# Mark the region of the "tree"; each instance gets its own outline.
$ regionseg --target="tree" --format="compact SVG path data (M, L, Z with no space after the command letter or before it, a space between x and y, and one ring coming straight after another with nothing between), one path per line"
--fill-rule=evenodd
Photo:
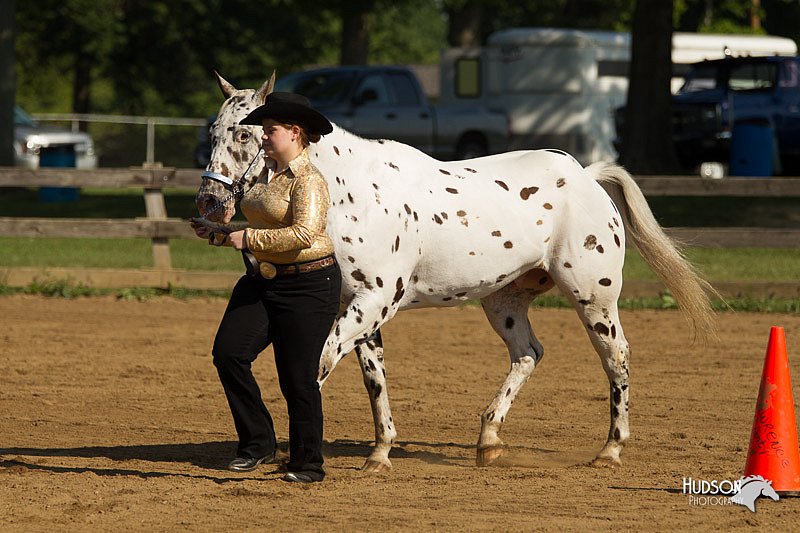
M15 93L14 58L14 0L0 0L0 166L13 166L14 162L13 144Z
M482 45L483 29L483 15L485 2L478 0L452 0L445 3L445 9L449 19L448 38L449 45L455 47L476 47Z
M71 111L79 113L88 113L92 111L91 100L92 81L102 57L106 57L115 46L120 28L120 0L41 0L37 2L21 2L18 7L16 19L24 44L16 49L22 52L21 57L32 65L46 64L51 61L57 61L68 70L68 78L72 84L71 97Z
M339 4L339 12L341 19L341 42L340 65L367 65L369 50L369 37L368 22L376 4L376 0L341 0Z
M677 172L679 168L672 135L670 80L672 75L672 63L671 59L673 24L673 0L637 0L634 11L631 41L631 54L628 95L624 116L623 151L619 160L633 173L654 174L667 174Z
M446 46L446 19L436 0L406 0L381 7L373 12L370 22L370 41L369 62L379 64L420 64L435 65L439 63L441 49Z

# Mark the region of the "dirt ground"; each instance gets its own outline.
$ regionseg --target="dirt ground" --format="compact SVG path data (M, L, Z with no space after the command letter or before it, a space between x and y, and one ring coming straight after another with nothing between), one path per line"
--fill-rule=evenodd
M220 300L162 298L144 302L116 301L110 298L69 300L27 296L0 297L0 531L323 530L561 530L729 530L746 526L789 532L800 524L800 499L757 500L756 514L739 505L693 505L682 491L682 479L739 479L744 464L770 325L786 327L795 398L800 396L800 315L721 314L719 343L691 350L682 318L673 311L623 312L622 319L632 350L631 437L619 469L598 469L586 465L603 444L608 428L608 385L599 361L572 310L531 310L532 321L547 354L508 415L502 435L509 448L500 465L480 469L473 464L480 416L508 369L507 353L477 307L403 312L383 329L390 396L399 435L391 473L376 475L359 471L372 440L371 415L356 360L348 355L324 387L326 481L309 486L284 483L274 464L240 476L222 469L234 452L235 431L210 356L211 339L226 302ZM270 353L265 353L255 365L264 397L273 414L282 444L286 444L287 420Z

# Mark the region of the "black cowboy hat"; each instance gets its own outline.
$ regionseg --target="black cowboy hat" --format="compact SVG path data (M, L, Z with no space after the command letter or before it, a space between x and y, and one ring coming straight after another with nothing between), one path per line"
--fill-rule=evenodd
M311 107L308 99L302 95L285 92L272 92L266 96L264 105L260 106L238 123L242 125L261 125L263 119L269 118L278 121L287 121L301 125L305 128L308 133L322 135L330 133L333 129L331 123L320 113Z

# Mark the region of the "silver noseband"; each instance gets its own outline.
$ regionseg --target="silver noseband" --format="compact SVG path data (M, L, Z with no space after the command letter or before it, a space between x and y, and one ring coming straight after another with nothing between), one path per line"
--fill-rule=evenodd
M219 173L210 171L205 171L201 174L201 178L208 178L219 182L223 184L228 188L233 187L233 180L230 178Z
M254 171L258 161L263 157L265 152L262 146L240 178L234 181L234 180L222 174L207 170L201 174L201 178L207 178L222 183L226 188L232 192L236 202L241 199L245 191L244 187Z
M201 178L207 178L222 183L230 193L225 197L216 201L214 205L206 212L206 216L222 208L230 201L239 201L244 196L245 190L244 188L247 181L255 170L256 164L264 155L264 150L262 146L245 171L239 179L235 181L230 178L219 173L206 170L201 174ZM198 190L198 198L200 193Z

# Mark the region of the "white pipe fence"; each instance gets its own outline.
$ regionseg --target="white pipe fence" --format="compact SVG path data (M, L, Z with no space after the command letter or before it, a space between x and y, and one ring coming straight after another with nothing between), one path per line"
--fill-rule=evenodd
M206 119L178 117L140 116L93 114L58 113L42 113L33 115L35 119L41 121L47 121L70 122L72 131L78 131L81 122L111 123L122 124L146 125L147 129L146 157L145 164L155 164L155 126L186 126L201 127L207 124Z

